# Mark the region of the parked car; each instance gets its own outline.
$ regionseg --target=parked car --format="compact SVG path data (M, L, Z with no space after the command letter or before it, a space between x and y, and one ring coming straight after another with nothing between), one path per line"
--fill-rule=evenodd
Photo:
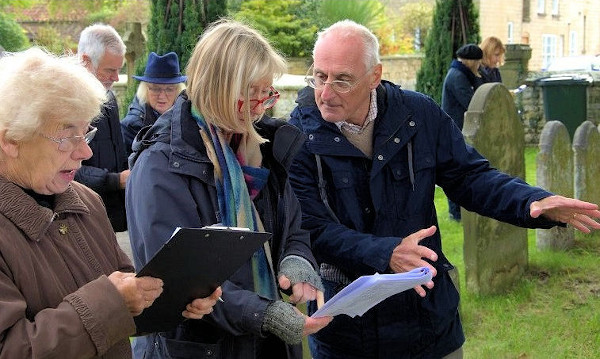
M581 56L569 56L557 58L549 65L546 71L553 72L580 71L584 72L591 71L600 71L600 56L583 55Z

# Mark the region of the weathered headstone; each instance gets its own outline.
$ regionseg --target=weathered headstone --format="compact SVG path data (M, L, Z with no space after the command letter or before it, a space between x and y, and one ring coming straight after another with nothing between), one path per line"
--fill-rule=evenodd
M537 157L537 185L551 192L568 197L573 197L573 156L571 145L570 136L564 124L559 121L550 121L545 124L540 137L539 150ZM556 227L549 229L536 229L536 244L539 249L544 249L563 250L572 247L574 242L574 231L572 227Z
M598 180L600 177L600 133L595 125L590 121L584 121L575 132L573 141L574 163L574 192L575 198L589 202L596 203L600 203L600 186L598 186ZM600 233L595 231L587 235L589 236L600 237Z
M128 79L128 83L131 83L135 68L135 61L145 53L145 37L142 31L141 23L137 22L128 22L126 25L126 31L123 36L123 40L126 46L126 51L125 55Z
M469 291L481 294L499 293L510 287L526 271L528 260L527 233L524 229L470 212L463 209L462 216L464 235L464 251L466 286ZM502 83L487 83L477 89L466 112L463 133L465 140L489 160L492 166L504 172L521 178L525 177L524 152L524 131L511 94Z

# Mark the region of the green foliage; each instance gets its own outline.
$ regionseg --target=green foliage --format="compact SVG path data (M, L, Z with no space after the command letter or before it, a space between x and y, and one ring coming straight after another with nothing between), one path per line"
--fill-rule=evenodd
M421 68L417 74L417 91L427 94L439 103L441 101L442 85L447 71L457 49L467 43L480 43L480 38L477 11L472 0L437 0L433 18L433 26L429 32L425 42L425 57Z
M75 53L77 49L77 44L72 40L70 36L66 37L61 36L61 35L56 29L49 25L45 25L47 26L42 27L37 30L36 37L34 41L34 44L45 48L51 52L59 55L67 53Z
M414 40L415 33L420 32L420 41L416 44L421 50L424 46L424 42L432 25L433 5L429 2L420 1L418 2L408 3L400 8L400 16L398 20L404 36L410 36Z
M381 2L377 0L372 1L358 0L322 0L318 10L318 14L323 20L326 27L340 20L350 19L371 29L376 29L384 23L385 19L384 14L385 8Z
M301 1L297 0L250 0L242 3L239 12L235 14L234 18L248 23L264 35L273 45L277 49L282 52L285 56L292 57L297 57L308 56L311 52L313 43L315 39L314 35L317 30L317 25L309 23L308 19L299 17L294 11L301 5Z
M6 14L0 11L0 44L4 49L6 51L17 51L25 49L29 46L29 42L24 30L13 18Z
M180 64L186 64L198 38L202 34L203 30L208 24L225 15L227 9L226 4L226 0L198 1L200 0L152 0L151 5L151 17L148 27L148 37L147 46L148 52L152 51L162 54L172 51L176 52L180 59Z

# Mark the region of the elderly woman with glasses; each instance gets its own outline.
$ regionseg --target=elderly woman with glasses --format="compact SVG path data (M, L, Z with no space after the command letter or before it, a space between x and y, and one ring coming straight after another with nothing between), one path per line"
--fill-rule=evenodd
M162 280L149 277L136 278L130 260L118 245L104 206L98 194L83 185L73 181L76 172L92 154L89 144L97 130L89 124L99 114L106 97L106 90L99 81L73 58L52 56L37 48L0 58L0 91L3 95L0 108L0 223L0 356L8 358L131 358L129 337L136 332L134 317L152 304L162 291ZM199 318L210 311L221 292L208 299L198 299L183 315L188 318Z
M148 58L144 74L141 76L132 76L136 79L140 81L135 97L129 106L128 113L121 122L121 130L128 156L132 151L132 144L136 135L142 127L148 126L154 124L159 116L172 107L177 97L181 91L185 89L185 82L187 77L180 73L179 59L175 52L170 52L161 56L152 51Z
M297 200L289 184L287 171L295 153L303 143L303 135L295 128L282 121L264 116L265 111L275 105L279 95L272 85L274 77L281 75L286 69L285 61L258 32L238 22L223 19L207 28L196 45L186 68L187 88L177 99L172 109L161 116L151 128L142 130L133 146L137 151L129 158L132 169L126 200L127 213L135 265L139 269L157 252L177 227L199 227L216 224L272 233L272 238L223 284L222 302L217 303L213 312L201 320L186 321L170 332L156 333L135 341L134 352L138 358L178 357L245 358L302 358L302 336L313 333L328 324L332 317L311 318L299 312L293 305L315 299L322 294L322 285L316 270L316 262L310 249L308 234L300 228L301 214ZM193 253L200 260L212 253ZM282 291L290 296L284 301Z

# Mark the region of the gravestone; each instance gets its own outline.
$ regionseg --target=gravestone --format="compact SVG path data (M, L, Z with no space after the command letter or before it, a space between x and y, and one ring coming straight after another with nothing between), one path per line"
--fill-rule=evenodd
M469 291L480 294L491 294L503 292L522 276L527 267L528 250L526 229L518 227L476 214L463 209L462 216L464 235L464 251L466 286ZM525 174L524 155L524 131L511 94L502 83L488 83L479 87L475 93L466 112L463 133L465 140L490 161L491 166L511 175L524 178Z
M559 121L549 121L544 126L540 137L539 150L537 157L537 185L553 193L567 197L573 197L573 156L571 145L570 136L564 124ZM574 229L570 227L556 227L549 229L536 229L536 244L539 249L564 250L572 247L574 242Z
M125 55L127 72L128 79L128 83L133 83L133 78L135 67L135 61L145 53L145 37L142 31L142 24L138 22L128 22L126 25L126 31L123 36L123 40L126 46L126 51Z
M600 203L600 186L598 186L598 178L600 178L600 133L595 125L590 121L585 121L576 129L573 140L574 164L574 194L575 198L592 203ZM587 235L600 238L600 233L595 231Z

